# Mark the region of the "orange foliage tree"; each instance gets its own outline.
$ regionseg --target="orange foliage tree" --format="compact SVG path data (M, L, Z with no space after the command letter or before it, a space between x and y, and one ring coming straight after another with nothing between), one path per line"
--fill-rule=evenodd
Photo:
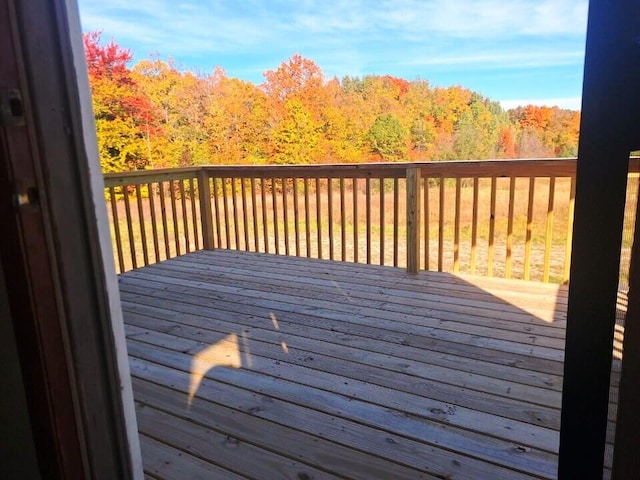
M410 81L388 75L326 79L320 67L312 60L296 54L275 69L264 73L264 82L260 85L229 77L220 67L207 74L183 71L171 60L165 61L155 58L140 61L130 70L131 53L112 41L101 45L99 31L84 36L102 166L107 171L213 163L220 164L355 162L378 160L432 160L572 156L577 153L580 113L553 107L527 106L505 111L494 101L461 86L433 87L425 80Z

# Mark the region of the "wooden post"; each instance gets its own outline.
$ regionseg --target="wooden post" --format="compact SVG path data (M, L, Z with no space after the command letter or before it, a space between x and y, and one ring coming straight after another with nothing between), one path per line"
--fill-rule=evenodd
M201 227L203 242L203 248L206 250L210 250L214 249L213 232L213 225L211 203L211 191L209 183L209 176L207 171L203 167L198 173L199 200L200 210Z
M420 243L420 183L421 173L419 168L411 167L406 170L406 192L407 204L406 208L407 214L407 272L412 273L417 273L419 268L420 254L419 241Z

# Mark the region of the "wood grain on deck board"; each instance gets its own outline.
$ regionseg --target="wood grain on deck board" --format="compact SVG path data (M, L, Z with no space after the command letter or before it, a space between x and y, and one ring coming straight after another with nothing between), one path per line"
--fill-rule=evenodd
M292 304L302 313L310 313L317 312L328 317L353 316L361 318L385 320L405 325L407 329L433 337L460 339L463 343L553 360L562 361L564 353L557 345L543 346L537 344L538 338L534 335L521 334L496 329L495 331L482 327L465 326L461 327L452 327L448 324L438 327L413 308L413 313L399 313L385 309L383 305L371 306L371 301L362 302L346 301L340 302L339 296L334 299L317 299L311 294L307 296L288 294L286 288L267 288L256 290L246 288L183 278L186 274L175 272L164 275L147 269L132 272L131 276L150 282L165 283L168 289L185 294L192 292L196 295L199 290L201 295L224 299L231 295L259 299L267 297L273 301L286 304ZM445 326L455 329L444 329ZM465 332L465 328L472 332ZM421 322L428 323L424 326Z
M562 373L562 363L513 353L508 356L499 351L420 335L405 326L396 322L381 320L372 323L361 317L344 315L334 319L323 316L317 311L298 314L296 307L268 300L250 299L245 298L224 300L210 298L206 295L186 295L171 291L168 287L160 285L157 289L150 289L147 281L131 278L121 279L121 290L134 304L155 306L159 299L171 300L171 310L176 317L185 313L207 318L214 318L234 322L256 320L267 324L267 328L272 328L272 316L285 325L289 323L305 327L305 334L309 334L311 327L324 332L324 336L337 333L350 336L346 341L356 338L368 345L369 340L374 339L393 345L395 354L401 357L413 351L418 354L448 355L451 359L478 365L490 364L498 367L498 372L504 366L524 372L547 373L558 375Z
M220 250L197 252L120 275L120 284L146 475L152 478L181 478L180 473L190 471L196 479L210 467L228 473L228 478L462 478L555 478L567 288L537 283L427 272L411 276L395 268ZM227 356L236 359L225 366L215 363Z
M460 470L465 478L471 478L486 469L493 471L493 465L478 461L477 456L489 457L504 464L509 457L516 457L514 463L547 472L553 467L553 456L535 449L520 450L517 444L495 440L446 426L440 426L385 408L377 407L367 402L287 381L274 383L268 376L252 371L218 368L210 372L204 380L198 395L211 401L223 402L232 408L259 415L293 428L300 428L309 433L315 433L345 446L378 455L390 462L416 466L424 465L432 455L431 468L422 468L439 476ZM146 355L154 360L136 360L132 362L132 375L156 382L167 382L169 388L184 389L188 381L189 355L149 348L141 352L138 348L136 355ZM500 478L521 478L521 475L499 468Z

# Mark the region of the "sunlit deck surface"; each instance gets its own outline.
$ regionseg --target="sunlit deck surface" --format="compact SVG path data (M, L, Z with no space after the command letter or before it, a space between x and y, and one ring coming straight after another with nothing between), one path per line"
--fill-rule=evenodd
M145 471L150 478L359 479L492 479L555 478L557 467L567 287L536 283L430 272L411 275L400 269L223 250L197 252L122 274L120 284Z

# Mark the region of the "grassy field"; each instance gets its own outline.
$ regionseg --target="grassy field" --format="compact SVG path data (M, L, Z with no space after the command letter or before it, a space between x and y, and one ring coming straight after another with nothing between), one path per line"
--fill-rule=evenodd
M380 181L374 178L370 183L370 206L368 210L365 180L357 181L357 214L354 215L353 181L346 179L342 198L338 179L332 182L332 194L329 200L327 180L321 182L318 197L314 182L310 182L308 201L306 206L302 181L297 184L298 199L294 200L292 183L285 184L286 196L280 183L276 187L276 207L274 211L272 191L268 184L263 198L259 190L252 196L247 181L244 203L240 184L236 184L235 209L230 189L227 184L226 215L222 195L212 201L215 247L226 248L326 258L400 266L406 266L406 196L404 180L400 180L396 204L391 180L385 181L382 195ZM442 228L442 267L446 272L454 269L456 210L460 211L458 240L459 271L484 275L489 272L490 204L490 179L480 179L478 191L476 270L471 271L471 256L473 187L471 182L463 182L460 191L460 204L457 210L455 181L450 180L445 183L443 216L440 220L440 193L438 184L428 186L428 242L425 242L424 190L421 202L421 269L427 267L424 244L428 245L428 268L434 270L438 268L439 229ZM127 226L125 201L115 201L121 236L123 270L132 269L134 257L138 266L145 264L143 243L147 245L147 259L150 263L203 247L198 202L188 197L176 200L174 209L169 197L165 197L166 230L162 221L162 203L157 194L143 198L139 206L134 195L130 200L131 232ZM547 233L549 198L549 179L536 179L531 230L530 279L542 281L546 247L549 259L549 281L562 282L569 225L570 179L556 180L549 239ZM516 179L514 192L511 278L524 278L529 179ZM510 196L508 179L498 179L494 215L494 235L493 276L505 276ZM637 197L637 181L630 182L628 201L630 213ZM632 228L632 215L628 215L625 232ZM151 221L152 206L155 212L156 222ZM398 215L397 231L394 227L394 215ZM111 220L111 229L115 244L115 228ZM154 249L155 237L158 248L157 258ZM114 246L114 254L118 265L118 253ZM223 190L218 182L218 193Z

